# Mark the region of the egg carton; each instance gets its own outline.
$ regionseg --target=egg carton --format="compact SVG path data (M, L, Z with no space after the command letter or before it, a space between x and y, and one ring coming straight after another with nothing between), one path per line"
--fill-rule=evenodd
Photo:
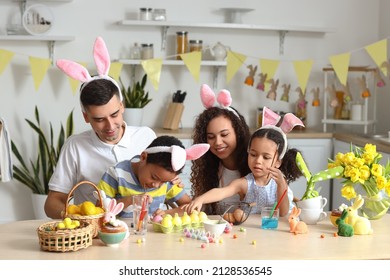
M168 233L177 232L181 232L185 229L194 229L203 228L203 222L193 223L180 226L176 226L176 225L170 227L166 227L159 223L153 222L151 222L153 227L153 229L155 232Z

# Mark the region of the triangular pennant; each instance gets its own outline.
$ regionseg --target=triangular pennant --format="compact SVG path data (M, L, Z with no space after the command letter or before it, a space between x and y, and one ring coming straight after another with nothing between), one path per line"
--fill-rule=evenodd
M300 86L303 92L306 92L306 87L311 71L313 63L313 61L311 60L307 60L303 61L295 61L293 62L295 71L297 76L299 86Z
M198 83L199 81L200 70L201 60L202 56L200 51L194 51L194 52L182 54L180 56L187 67L191 74Z
M148 77L152 83L155 90L157 91L158 89L160 79L162 64L162 58L159 58L155 59L143 60L141 63L144 70Z
M116 62L112 62L110 65L110 67L108 75L114 79L114 80L119 81L119 78L122 70L123 64L124 63Z
M342 54L336 55L329 57L332 66L339 80L342 85L346 86L347 82L349 65L350 57L350 52Z
M366 50L369 54L376 64L381 70L384 75L387 76L387 67L382 67L383 62L387 62L387 39L385 39L372 44L365 47Z
M278 68L280 61L278 60L260 59L259 61L261 72L262 74L266 74L268 80L274 79L273 78ZM270 84L266 82L264 91L268 91L270 87Z
M230 51L228 51L227 54L227 64L226 73L227 83L229 83L233 76L234 76L241 66L245 61L247 57L245 55Z
M0 50L0 74L2 74L8 64L11 60L14 55L14 53L13 52L1 49Z
M38 90L41 83L47 72L47 71L51 64L51 59L34 57L30 56L29 57L30 66L32 74L32 75L34 82L35 90Z
M72 93L75 94L79 87L80 81L79 81L68 76L68 78L67 76L71 89ZM87 67L87 63L83 62L77 62L81 65L85 67Z

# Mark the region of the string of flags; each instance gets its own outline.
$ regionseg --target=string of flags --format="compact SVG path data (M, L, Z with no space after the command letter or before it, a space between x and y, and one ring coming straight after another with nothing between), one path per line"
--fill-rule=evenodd
M275 75L282 60L275 60L259 58L259 65L245 65L249 72L244 82L247 86L252 86L261 91L267 91L267 97L276 101L276 93L279 82ZM387 46L388 37L364 47L378 68L374 73L378 86L385 86L383 76L388 76L390 69L390 61L388 61ZM306 60L292 61L298 84L297 92L304 97L306 96L306 87L310 77L314 61L311 59ZM348 72L351 55L354 51L344 53L330 56L329 60L339 81L342 86L347 87ZM28 56L31 71L35 89L38 90L52 63L49 58L44 58ZM144 70L156 91L158 90L163 62L163 58L155 58L141 61L141 64ZM228 84L237 72L245 63L248 56L234 51L228 50L226 60L227 64L226 69L226 78ZM199 82L202 54L199 50L190 53L180 54L181 59L194 79ZM16 53L8 50L0 49L0 75L2 74ZM109 74L118 81L124 64L119 62L112 62ZM289 98L290 84L283 84L283 93L281 100L288 102ZM72 93L76 93L80 82L68 77ZM311 89L314 96L313 106L319 106L319 89ZM364 87L365 81L363 77L359 83ZM369 92L366 92L362 97L370 97ZM88 63L78 62L86 67ZM260 73L256 75L258 69ZM254 83L258 80L257 84Z

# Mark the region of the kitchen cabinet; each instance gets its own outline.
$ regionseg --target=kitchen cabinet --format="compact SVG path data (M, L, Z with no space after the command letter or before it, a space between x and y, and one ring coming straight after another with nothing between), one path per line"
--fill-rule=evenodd
M324 80L324 92L323 99L324 113L322 121L323 125L323 131L327 132L327 125L354 125L363 126L364 130L364 134L368 134L368 128L371 124L373 132L375 131L376 115L376 76L374 75L375 69L366 67L349 67L348 74L348 86L350 90L353 102L359 99L361 95L359 90L362 90L356 87L356 79L363 76L371 78L366 83L367 87L371 93L371 97L363 98L363 100L359 102L363 104L362 115L360 119L352 120L349 115L344 119L335 118L332 109L329 105L336 96L330 96L328 88L335 84L337 79L333 68L323 68Z

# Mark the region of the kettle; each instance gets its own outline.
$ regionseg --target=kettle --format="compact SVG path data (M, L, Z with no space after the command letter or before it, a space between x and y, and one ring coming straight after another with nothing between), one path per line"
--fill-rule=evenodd
M214 46L210 48L210 52L214 59L215 60L219 61L223 61L226 57L227 56L227 52L230 51L230 47L226 46L219 42L218 43L214 45Z

